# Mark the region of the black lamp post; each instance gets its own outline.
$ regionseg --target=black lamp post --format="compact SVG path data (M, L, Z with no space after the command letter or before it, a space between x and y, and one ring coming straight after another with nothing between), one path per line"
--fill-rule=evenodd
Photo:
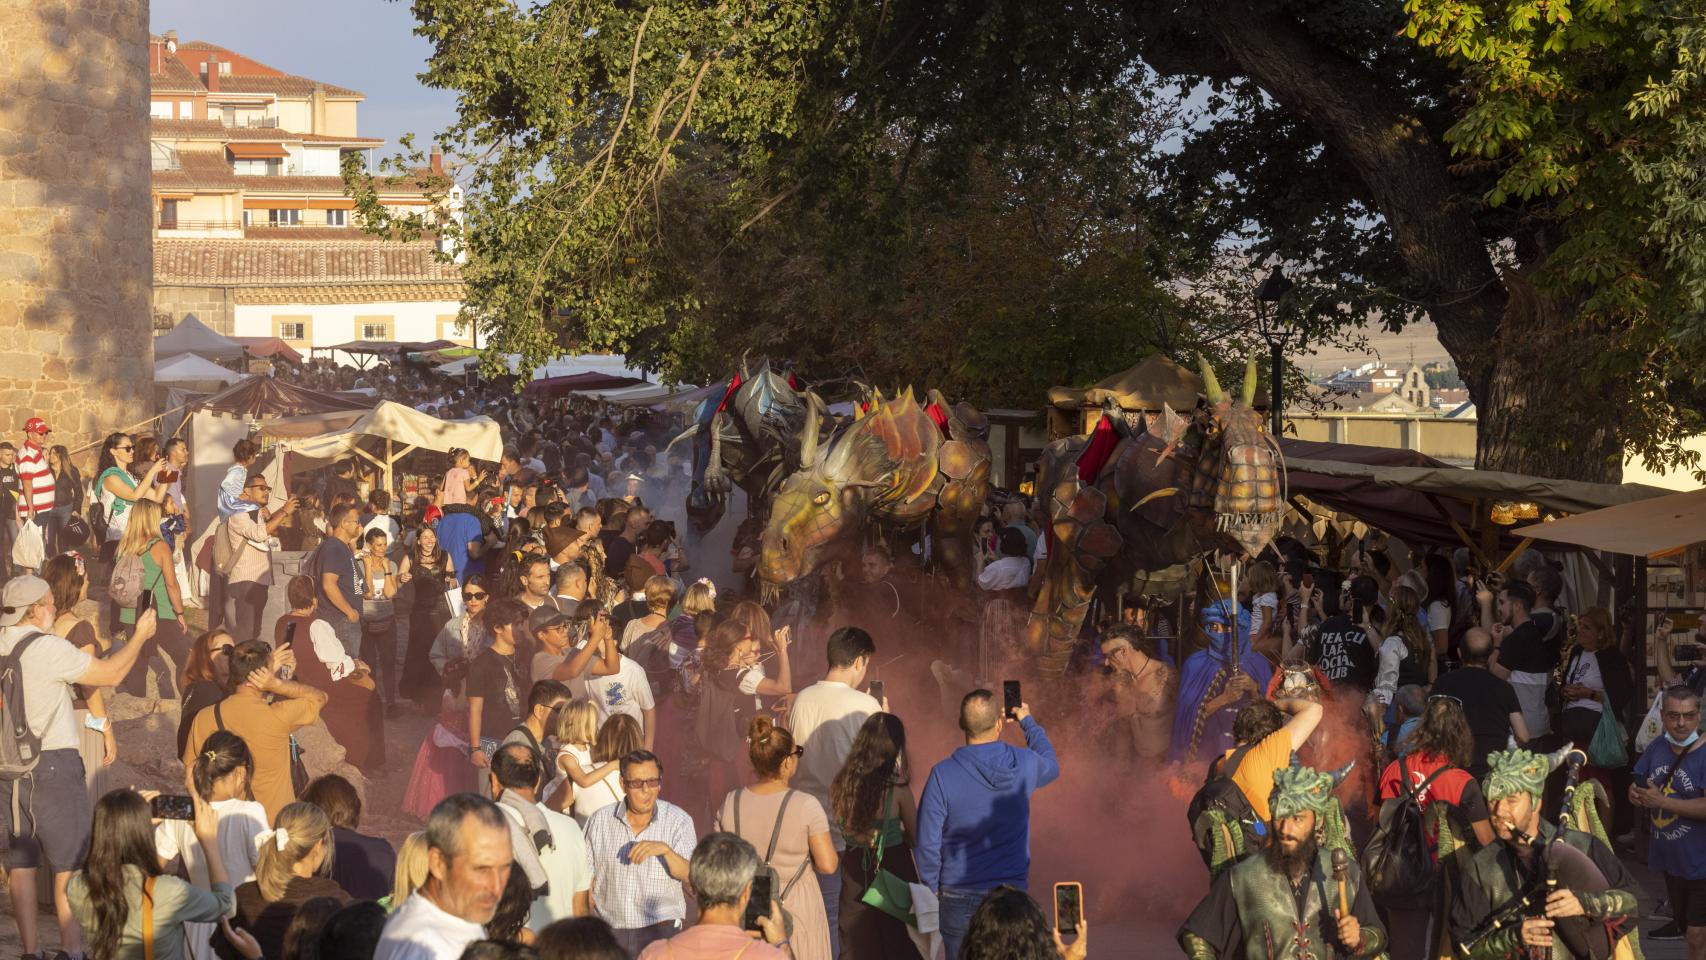
M1283 430L1281 374L1284 358L1284 349L1291 332L1284 323L1277 305L1294 286L1293 282L1284 276L1282 268L1276 265L1270 274L1260 283L1255 294L1258 307L1258 330L1270 348L1271 368L1271 393L1270 410L1271 432L1277 441Z

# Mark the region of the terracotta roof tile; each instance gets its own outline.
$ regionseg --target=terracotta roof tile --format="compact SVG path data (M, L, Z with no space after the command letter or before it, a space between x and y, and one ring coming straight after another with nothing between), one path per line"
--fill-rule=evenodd
M155 171L151 177L154 188L203 189L236 189L242 186L222 150L192 150L177 150L181 170L172 171Z
M403 244L380 240L256 240L156 239L153 250L155 284L218 286L271 286L286 285L460 282L460 273L456 264L438 262L432 243Z
M459 281L427 281L366 284L360 283L248 286L235 288L234 301L240 304L329 304L387 302L460 301L464 295L464 285Z
M308 96L312 91L317 81L291 74L229 49L206 41L192 40L179 45L179 49L186 52L187 58L199 64L205 59L205 52L211 51L218 54L221 61L232 65L231 73L222 73L219 78L219 89L232 92L259 93L272 93L288 96ZM328 96L363 97L358 91L330 84L322 84ZM199 68L191 68L192 74L199 76Z
M166 53L162 58L163 71L159 73L150 73L150 91L160 93L179 93L183 92L196 93L204 92L205 88L196 73L174 55Z

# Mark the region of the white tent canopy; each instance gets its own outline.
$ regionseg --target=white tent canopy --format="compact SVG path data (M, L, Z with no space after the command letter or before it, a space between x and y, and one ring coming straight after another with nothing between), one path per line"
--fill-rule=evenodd
M154 348L156 361L185 354L195 354L203 357L217 359L232 359L244 356L246 351L243 345L214 331L193 314L187 314L171 331L154 339Z
M329 463L352 454L371 461L385 472L387 487L396 461L416 448L445 452L455 448L466 449L475 460L499 461L504 445L498 423L485 416L462 421L442 420L392 401L382 401L378 406L349 421L346 414L329 414L313 417L291 418L263 427L261 436L276 439L281 447L297 457L315 464ZM332 427L327 432L302 435L317 425Z
M616 354L561 355L534 369L532 379L543 379L592 372L643 379L647 378L646 373L628 367L624 356ZM480 362L480 356L470 356L441 365L437 371L448 376L461 376L476 370ZM520 366L519 355L510 354L505 358L510 372L516 372Z
M244 380L244 375L230 370L192 353L185 353L155 363L154 377L155 383L200 383L210 381L216 381L229 385Z

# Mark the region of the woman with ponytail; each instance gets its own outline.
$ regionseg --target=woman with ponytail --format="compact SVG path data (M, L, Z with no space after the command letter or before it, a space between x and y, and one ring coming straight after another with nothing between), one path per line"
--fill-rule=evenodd
M815 872L829 874L839 869L839 860L830 835L827 815L817 798L789 787L804 752L788 731L776 726L768 715L753 716L747 727L748 757L757 781L750 787L733 790L723 802L714 830L736 833L752 845L776 874L774 893L791 919L790 942L795 960L830 960L831 954L827 916Z
M265 808L251 798L249 785L253 772L253 758L244 740L229 731L216 731L207 737L190 770L195 792L206 800L218 818L217 847L232 886L253 880L259 839L268 829ZM212 890L204 849L186 820L163 820L155 830L155 842L160 861L169 866L174 859L181 860L193 885L204 890ZM190 960L214 960L215 953L210 941L216 931L213 922L185 924Z
M133 790L121 789L108 792L94 806L90 848L83 870L71 876L67 891L72 911L87 940L87 955L105 960L140 960L150 953L155 960L181 960L189 956L187 927L193 924L212 924L231 914L235 897L217 843L218 816L210 805L196 797L193 832L206 853L206 867L211 889L201 889L172 876L162 875L149 802ZM151 927L145 943L144 918Z
M1393 588L1381 629L1376 633L1373 623L1365 620L1365 630L1371 639L1376 636L1385 637L1379 646L1377 678L1367 701L1368 708L1384 711L1391 703L1397 689L1409 685L1431 687L1437 671L1437 660L1432 640L1427 633L1421 613L1420 595L1413 587L1401 583Z
M333 852L332 824L326 814L314 804L298 801L281 808L272 830L262 834L254 879L236 888L236 916L230 926L248 932L259 945L261 957L276 958L284 956L284 940L294 915L305 903L319 897L331 897L343 905L352 899L329 875ZM221 960L238 960L247 956L225 936L215 937L215 949Z

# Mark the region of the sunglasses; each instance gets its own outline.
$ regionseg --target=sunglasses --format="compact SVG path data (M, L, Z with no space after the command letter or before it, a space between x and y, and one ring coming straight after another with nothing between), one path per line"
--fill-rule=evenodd
M624 780L624 785L628 787L642 789L656 789L660 787L662 782L662 777L654 777L656 778L634 779Z
M802 745L796 745L789 755L795 758L802 758L805 752L805 747Z
M1440 700L1448 701L1454 703L1460 707L1463 707L1463 701L1456 696L1445 694L1433 694L1427 698L1429 702Z
M116 451L134 451L134 445L124 445L112 448Z
M483 601L488 597L488 593L484 592L464 592L463 596L466 601Z

